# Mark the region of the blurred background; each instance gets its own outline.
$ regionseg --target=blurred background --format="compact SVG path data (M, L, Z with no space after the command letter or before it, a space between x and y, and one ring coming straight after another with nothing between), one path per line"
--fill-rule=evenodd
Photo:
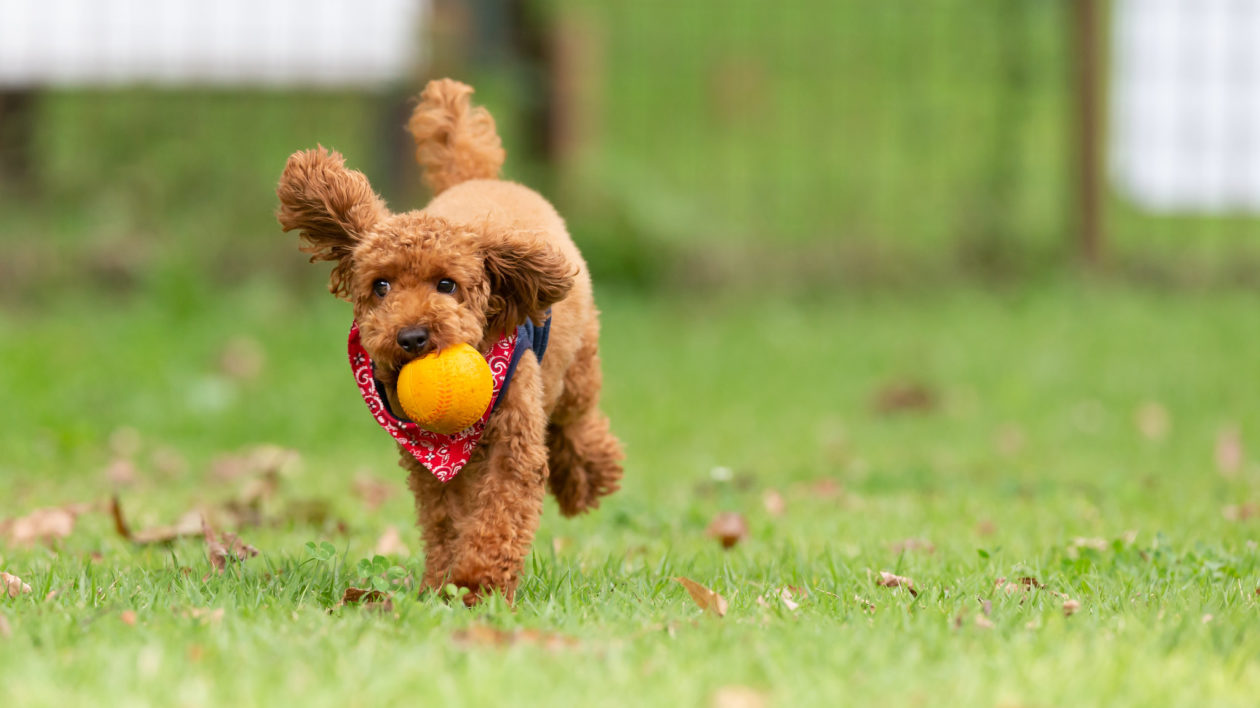
M988 455L993 431L1011 420L1030 430L1042 391L1060 396L1064 422L1111 394L1118 411L1179 396L1190 405L1205 391L1241 396L1227 360L1171 394L1165 384L1195 359L1184 330L1143 331L1182 303L1183 323L1245 359L1248 326L1237 321L1260 282L1260 6L1228 0L711 0L356 0L0 0L0 368L5 368L2 460L8 471L98 469L118 452L109 442L118 429L164 440L195 469L219 451L266 440L319 453L326 466L390 465L391 452L358 407L340 348L350 310L323 293L328 268L310 266L275 222L274 184L289 153L319 144L340 150L399 211L426 203L403 125L425 80L448 75L471 83L498 121L509 156L506 175L536 187L557 204L590 262L605 317L610 406L636 448L631 461L707 469L793 445L808 450L800 470L826 463L861 476L874 459L936 454L910 445L853 453L855 428L893 441L906 434L879 421L885 410L980 410L972 432ZM1157 351L1169 355L1149 378L1092 390L1085 380ZM1045 350L1057 359L1032 372L1016 362ZM730 387L777 362L778 379ZM1237 411L1201 418L1208 437ZM1032 299L1041 319L1001 307ZM640 378L648 361L665 373L649 385ZM1231 292L1231 305L1188 297Z
M229 287L249 279L316 282L272 221L274 179L289 152L319 143L341 150L399 210L424 204L402 125L419 88L430 77L453 75L472 84L500 122L512 177L541 187L567 213L601 283L631 287L726 288L769 275L779 288L913 287L958 277L995 282L1035 278L1085 262L1117 274L1181 283L1256 282L1260 175L1260 10L1245 2L1154 0L1001 0L722 2L466 0L147 2L132 0L2 0L0 8L0 157L4 249L0 293L7 307L30 307L64 287L119 296L170 287Z

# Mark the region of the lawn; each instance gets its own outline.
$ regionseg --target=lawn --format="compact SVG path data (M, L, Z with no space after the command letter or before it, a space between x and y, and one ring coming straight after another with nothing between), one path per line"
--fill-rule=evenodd
M23 579L32 592L0 597L0 684L7 705L125 704L132 705L607 705L1252 705L1260 691L1259 467L1253 453L1260 424L1256 295L1225 290L1172 294L1057 278L1003 293L958 286L939 292L837 293L809 301L777 296L771 283L751 296L647 295L604 289L605 405L628 452L626 486L593 515L566 522L550 502L514 609L497 600L471 610L394 585L388 609L337 605L347 587L370 585L359 569L391 526L404 543L374 570L414 577L424 565L409 502L389 441L362 410L343 358L348 309L318 292L253 279L216 293L172 286L141 297L67 295L35 308L0 311L0 519L18 519L42 507L92 502L66 536L27 545L0 534L0 569ZM261 552L216 574L200 538L145 546L122 539L104 507L116 493L133 530L171 523L193 508ZM721 510L743 514L749 532L727 551L705 529ZM258 445L281 446L298 454L269 479L247 456ZM726 616L701 610L674 577L687 577L723 595ZM880 586L881 571L908 578L916 589Z

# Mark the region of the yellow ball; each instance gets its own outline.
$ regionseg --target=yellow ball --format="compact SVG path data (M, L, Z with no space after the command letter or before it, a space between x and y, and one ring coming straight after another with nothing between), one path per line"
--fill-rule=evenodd
M465 429L480 419L489 406L493 390L493 378L486 359L471 345L459 344L411 361L400 370L397 385L398 398L407 417L424 429L441 434L450 435Z

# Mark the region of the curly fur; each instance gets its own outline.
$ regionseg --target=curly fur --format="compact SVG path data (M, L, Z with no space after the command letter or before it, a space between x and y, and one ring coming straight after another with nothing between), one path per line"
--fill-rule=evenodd
M436 195L459 183L473 179L493 179L498 177L505 158L493 117L483 107L471 107L470 100L473 88L448 78L430 82L421 94L421 101L409 120L408 128L416 145L416 159L424 169L424 180Z
M395 407L397 371L419 352L405 352L395 341L400 330L421 325L429 330L428 350L467 342L485 351L497 338L530 318L539 323L550 308L552 321L548 350L541 364L529 351L519 361L511 386L491 418L471 462L445 485L400 447L401 465L407 469L426 548L425 586L434 590L449 582L470 589L466 602L476 602L488 592L500 592L511 602L541 514L544 494L549 487L566 517L598 507L600 497L618 490L622 451L597 403L602 382L598 352L599 323L586 264L557 213L541 196L523 186L495 179L504 157L490 114L468 105L472 88L447 79L429 83L410 123L427 181L439 195L422 210L391 214L360 172L347 169L340 155L320 147L291 155L278 185L279 220L285 231L298 229L311 259L334 262L329 290L352 303L361 338ZM455 293L440 293L435 285L444 278L456 282ZM373 284L380 278L391 284L384 298L375 294Z

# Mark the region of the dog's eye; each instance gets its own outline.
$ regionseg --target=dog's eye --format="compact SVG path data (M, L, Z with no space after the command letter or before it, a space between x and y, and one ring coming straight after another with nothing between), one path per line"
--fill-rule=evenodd
M375 295L382 298L390 291L390 282L384 279L377 279L373 281L372 287Z
M445 278L438 281L436 285L436 288L439 293L450 294L456 290L456 283L452 280L448 278Z

